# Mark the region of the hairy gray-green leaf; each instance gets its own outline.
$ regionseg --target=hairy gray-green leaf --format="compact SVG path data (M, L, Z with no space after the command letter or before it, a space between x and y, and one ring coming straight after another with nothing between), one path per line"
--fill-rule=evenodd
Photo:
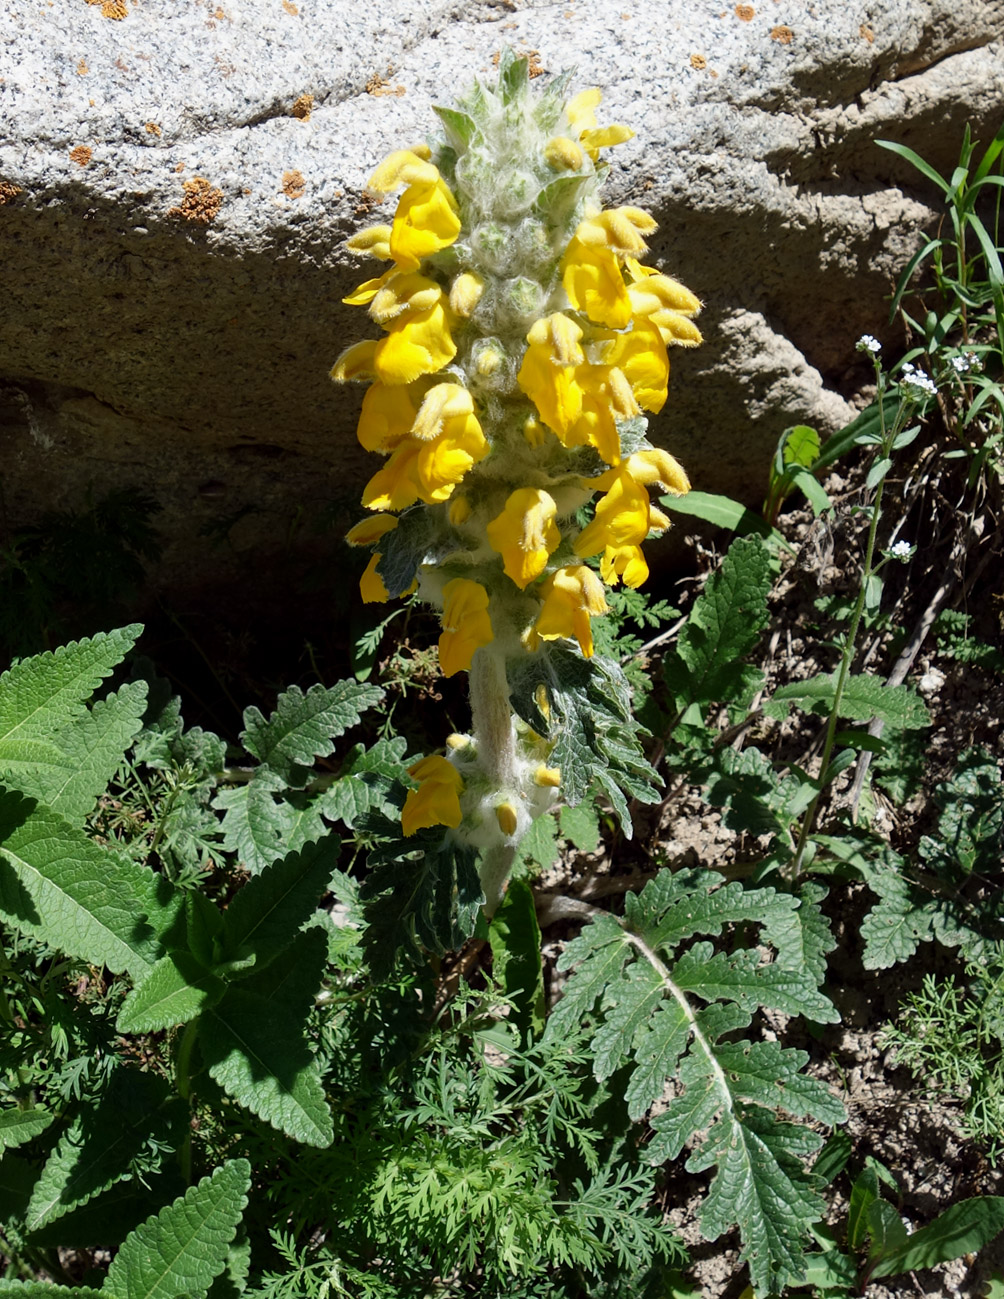
M0 918L71 956L119 973L126 971L139 978L160 956L163 939L177 921L181 900L166 880L124 856L101 847L58 815L13 791L0 794Z
M231 1243L247 1201L251 1169L246 1159L230 1160L141 1226L126 1239L111 1265L102 1292L104 1299L177 1299L182 1295L192 1299L203 1299L216 1276L224 1269Z

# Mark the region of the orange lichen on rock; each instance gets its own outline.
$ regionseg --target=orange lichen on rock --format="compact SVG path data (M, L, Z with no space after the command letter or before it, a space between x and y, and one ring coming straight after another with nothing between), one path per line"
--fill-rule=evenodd
M297 16L299 12L297 4L292 3L292 0L282 0L282 7L287 13L293 16Z
M77 75L84 76L88 74L89 70L88 64L86 63L85 59L81 58L78 63L76 69Z
M84 145L79 145L70 151L69 157L73 162L82 167L86 167L92 159L92 149Z
M699 71L704 70L707 66L707 59L703 54L697 53L692 53L689 60L691 68Z
M90 5L95 5L101 8L102 16L114 20L120 20L125 18L129 11L123 0L85 0Z
M157 137L160 137L162 133L161 128L155 122L148 122L144 124L146 132Z
M283 172L282 185L283 192L290 198L298 199L304 195L306 186L302 172L296 169Z
M16 196L23 192L21 187L11 182L0 180L0 206L12 201Z
M365 86L366 92L377 97L391 96L400 97L406 93L405 87L400 84L393 86L383 77L375 73L370 76Z
M772 28L770 34L771 39L785 45L791 44L794 36L792 29L785 25L779 25Z
M754 18L755 14L755 10L753 6L749 4L742 3L735 6L735 14L741 21L748 22Z
M313 94L304 94L296 99L291 109L291 116L302 121L308 121L311 115L314 101Z
M874 31L867 23L862 23L859 28L859 35L870 44L873 43L875 38Z
M168 215L178 217L188 221L204 224L210 224L218 214L223 202L223 192L213 187L209 181L201 177L195 177L182 183L186 195L179 206L169 210Z

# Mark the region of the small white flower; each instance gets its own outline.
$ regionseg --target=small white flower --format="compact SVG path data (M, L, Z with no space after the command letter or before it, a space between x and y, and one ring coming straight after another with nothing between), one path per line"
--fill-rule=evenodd
M856 350L863 353L868 353L875 355L881 351L881 345L875 337L869 334L864 334L858 341L856 345Z
M929 376L909 362L903 366L899 379L900 386L905 390L905 395L913 400L918 401L924 397L937 395L937 388Z
M978 367L979 362L977 354L971 351L951 358L951 364L957 374L964 374Z
M887 552L890 558L904 561L912 555L914 548L910 543L904 540L899 540L892 545Z

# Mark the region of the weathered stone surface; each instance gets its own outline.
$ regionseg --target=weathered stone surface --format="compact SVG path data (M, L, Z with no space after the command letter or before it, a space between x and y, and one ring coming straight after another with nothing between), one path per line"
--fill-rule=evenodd
M199 529L216 518L256 505L232 536L236 549L266 546L298 513L342 506L347 523L372 462L353 443L360 392L332 387L326 373L339 350L368 326L364 314L340 303L361 272L340 242L375 209L363 186L388 150L419 140L435 126L430 106L485 73L503 42L529 52L545 73L577 66L581 84L604 88L603 119L633 125L637 138L613 151L607 202L636 201L659 219L654 257L704 298L704 348L674 357L672 396L654 431L686 464L696 484L755 500L763 491L766 459L785 425L805 421L832 430L851 413L846 400L867 377L852 349L862 331L884 335L887 295L937 197L903 162L872 144L877 136L909 143L942 169L952 167L966 121L986 140L1004 117L1004 6L1000 0L752 0L594 0L589 6L520 0L387 0L381 6L314 0L10 0L0 35L0 389L7 521L79 500L83 487L134 485L154 492L164 505L165 581L197 575L205 559Z

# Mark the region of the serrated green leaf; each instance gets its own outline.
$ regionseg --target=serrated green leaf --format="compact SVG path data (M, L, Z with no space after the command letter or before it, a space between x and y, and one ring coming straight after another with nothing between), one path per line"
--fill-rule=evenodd
M282 962L269 964L260 969L255 965L241 978L241 989L249 995L285 1008L293 1019L302 1021L305 1010L313 1006L325 969L328 950L328 928L317 923L302 931L285 950Z
M646 963L635 963L629 967L624 977L611 982L605 990L602 1003L603 1019L592 1038L593 1072L598 1080L604 1080L613 1074L632 1050L636 1038L647 1024L664 996L664 987L656 971Z
M558 859L558 848L556 838L556 827L553 815L546 813L537 817L519 842L517 851L519 860L530 866L538 868L541 873L550 869Z
M180 916L181 898L166 880L122 855L103 848L58 815L13 791L0 794L0 919L75 957L118 973L128 971L135 978L145 973L160 957L163 941Z
M9 1151L0 1156L0 1223L10 1220L22 1221L38 1171L37 1166L18 1155Z
M211 1076L226 1092L256 1115L295 1140L322 1148L330 1144L334 1129L316 1061L312 1055L305 1034L310 1003L294 1006L289 999L266 1000L243 984L232 985L218 1004L205 1010L200 1023L199 1042ZM290 953L289 972L295 971L301 986L306 982L316 992L320 985L328 947L322 931L316 930L302 934Z
M75 823L81 823L94 806L99 795L104 792L119 766L126 751L141 728L146 699L146 683L141 681L126 685L96 703L68 726L48 737L59 752L51 762L0 764L0 778Z
M667 1001L658 1006L648 1023L640 1028L635 1037L633 1052L635 1065L625 1091L625 1099L631 1120L639 1120L664 1093L667 1079L673 1076L689 1039L692 1023L685 1008L675 1001Z
M305 693L296 686L290 687L279 696L275 710L267 721L256 707L247 708L244 715L245 730L241 738L248 751L285 781L292 781L294 766L310 767L316 758L327 756L333 752L335 739L360 721L362 712L381 703L384 693L379 687L355 681L342 681L328 689L318 683Z
M587 802L583 802L576 807L562 806L559 812L559 822L561 834L571 842L580 852L591 853L596 851L600 842L600 828L595 806Z
M191 1299L203 1299L215 1277L224 1269L231 1243L247 1201L251 1169L246 1159L230 1160L187 1191L185 1195L137 1228L125 1241L111 1265L101 1294L107 1299L176 1299L183 1295Z
M406 739L397 736L380 740L368 749L359 746L349 755L342 775L323 795L318 805L321 813L327 821L341 821L349 828L354 828L361 817L374 808L389 816L393 815L395 809L388 799L388 791L393 782L402 779L405 769Z
M162 958L125 998L116 1022L117 1031L124 1033L148 1033L187 1023L222 997L226 986L221 978L189 952L176 951Z
M0 1111L0 1152L14 1148L32 1139L46 1129L53 1122L54 1115L47 1110L36 1108L24 1110L13 1108Z
M130 1163L152 1138L170 1147L173 1132L176 1143L181 1141L186 1108L171 1092L164 1078L120 1066L96 1104L82 1113L71 1125L53 1149L32 1192L25 1218L25 1229L32 1233L75 1207L81 1206L130 1174Z
M321 896L327 889L337 866L340 841L335 835L328 835L325 839L306 845L299 852L292 852L246 883L233 899L223 917L227 954L233 955L245 946L256 954L259 966L275 958L293 939L299 930L316 912Z
M224 812L222 824L225 848L235 853L252 874L257 874L285 855L325 836L328 832L323 816L324 795L313 795L301 790L290 791L283 780L267 766L259 767L248 784L219 791L212 806Z
M94 691L122 660L142 630L141 625L135 624L115 631L97 635L30 658L9 669L0 676L0 770L13 763L59 760L59 751L51 738L84 716L86 703Z
M32 1247L85 1249L114 1247L121 1244L132 1230L183 1192L185 1186L179 1170L169 1162L164 1172L157 1176L145 1175L142 1184L133 1179L118 1182L108 1190L54 1218L31 1234Z
M892 726L907 729L920 729L930 724L930 717L922 699L911 686L888 686L870 675L850 675L846 679L840 702L839 716L850 720L867 721L875 716ZM829 713L835 700L836 673L818 675L801 682L794 682L775 691L770 702L791 703L807 712Z
M747 698L758 686L762 675L740 662L756 642L767 619L766 602L771 583L769 552L757 537L736 539L694 605L672 653L668 654L663 667L667 684L683 708L689 703L738 702Z
M929 1268L979 1250L995 1238L1004 1227L1004 1197L983 1196L968 1199L953 1205L932 1223L912 1234L904 1244L879 1261L871 1273L874 1277L888 1276L903 1272Z
M104 1292L88 1287L64 1286L42 1281L12 1281L0 1280L0 1299L102 1299L108 1299Z
M544 1030L545 1009L540 930L537 920L532 890L524 880L514 879L510 884L502 904L492 918L489 929L493 975L515 1006L513 1018L524 1042L529 1042Z

